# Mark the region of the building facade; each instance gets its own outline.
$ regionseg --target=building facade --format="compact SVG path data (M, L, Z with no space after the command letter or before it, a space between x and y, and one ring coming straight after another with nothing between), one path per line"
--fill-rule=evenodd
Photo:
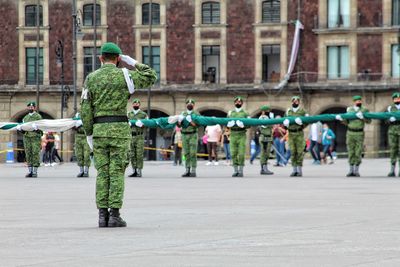
M303 99L303 104L310 114L345 112L346 106L351 105L351 96L356 93L364 96L366 106L372 111L384 111L391 100L390 96L392 92L399 89L399 60L400 0L239 0L153 0L151 7L148 0L76 0L76 49L74 53L73 38L74 26L72 0L39 0L39 9L37 0L0 0L0 9L4 15L0 19L1 54L0 63L0 121L19 121L25 113L25 103L36 98L36 84L39 80L40 110L46 118L72 117L79 104L81 89L85 76L100 65L96 57L103 42L110 41L117 43L125 53L147 64L151 61L158 74L158 82L151 90L151 117L179 114L185 107L184 103L187 96L197 99L196 107L202 114L223 116L233 107L232 98L238 94L245 98L245 108L253 116L257 115L262 104L270 104L277 114L283 113L290 104L290 97L294 94L300 94ZM366 148L370 153L386 147L386 126L377 120L366 128ZM301 33L296 65L287 86L276 90L277 84L285 77L290 61L296 20L300 20L304 27ZM152 146L167 146L170 133L159 129L151 131ZM0 132L0 150L5 149L7 142L18 143L19 137L16 133ZM344 127L336 123L331 124L338 133L338 150L344 150ZM136 96L142 99L142 108L147 109L147 87L137 91ZM64 136L64 148L72 151L73 135L67 131ZM73 58L76 58L76 105L74 104L73 67ZM60 85L63 73L64 95ZM66 104L61 112L62 95ZM37 58L39 67L37 72L36 64ZM63 52L60 57L60 44Z

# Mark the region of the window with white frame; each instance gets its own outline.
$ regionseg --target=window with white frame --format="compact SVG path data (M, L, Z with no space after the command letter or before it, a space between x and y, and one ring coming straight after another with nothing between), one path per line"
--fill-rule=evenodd
M211 83L219 83L220 61L220 46L218 45L214 45L210 46L202 46L202 65L203 77L203 81Z
M96 61L95 68L93 71L93 47L84 47L84 56L83 60L84 60L83 64L84 70L84 79L90 73L99 68L100 68L101 64L99 57L100 55L101 48L99 47L96 48Z
M262 80L265 82L278 82L280 77L280 45L263 45L262 48Z
M155 25L159 25L160 23L160 5L156 3L152 3L151 10L152 24ZM149 23L150 17L150 4L148 3L142 5L142 24L144 25L148 25Z
M279 23L280 21L280 1L278 0L267 0L262 2L262 22L265 23Z
M83 6L83 25L86 26L93 26L94 24L94 5L92 4L87 4ZM96 25L100 25L101 23L101 6L98 4L96 4Z
M36 84L37 78L37 70L39 73L39 84L43 84L43 69L44 71L43 62L43 48L39 48L39 60L38 69L37 66L37 58L36 51L37 51L36 47L32 47L34 48L26 48L26 84L31 85L32 85Z
M396 44L397 45L392 45L391 53L392 63L392 71L391 71L393 79L394 78L400 78L400 65L399 67L400 61L400 45Z
M202 4L202 24L219 24L220 22L220 3L216 2L206 2Z
M29 27L33 27L37 26L37 5L26 5L25 8L25 26ZM43 9L41 4L39 7L39 26L43 26Z
M156 72L157 73L158 81L160 80L160 71L161 67L160 54L160 46L152 46L151 53L151 60L152 58L151 66ZM142 55L143 59L142 62L147 65L151 65L150 64L149 46L143 46L142 49Z
M350 27L350 0L328 0L328 27L331 28L346 27Z
M349 51L349 47L347 46L328 46L327 51L328 56L327 57L327 65L328 79L348 79L350 76L350 68Z

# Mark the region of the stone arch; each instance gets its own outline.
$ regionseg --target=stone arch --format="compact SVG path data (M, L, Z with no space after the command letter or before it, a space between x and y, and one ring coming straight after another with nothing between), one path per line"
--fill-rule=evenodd
M347 150L346 143L346 126L342 123L338 121L330 121L332 122L327 122L327 124L332 130L335 134L336 136L334 147L335 147L335 151L340 152L344 152ZM333 105L329 107L325 107L325 109L320 111L319 114L331 114L346 113L346 107L344 106Z
M18 149L16 154L15 152L15 158L17 162L24 162L25 160L25 153L23 150L24 146L23 141L23 137L22 133L13 130L11 139L14 145L17 149ZM23 117L29 112L27 110L23 110L18 112L11 117L11 121L14 122L22 122ZM39 112L41 116L42 115L43 119L53 119L55 118L48 113L42 110Z
M227 112L224 110L218 107L210 106L206 106L208 107L202 107L198 109L198 112L203 116L212 116L221 117L225 117L227 116Z
M172 130L167 130L159 128L150 128L149 133L150 141L148 145L146 137L145 139L145 146L153 148L169 148L172 142ZM156 118L167 117L170 115L161 109L157 108L158 109L151 109L149 118L155 119ZM154 150L149 150L148 155L146 152L145 154L148 160L163 160L162 154L158 151ZM172 155L169 152L168 155Z
M271 107L271 112L273 112L275 116L279 115L279 116L283 117L285 113L286 110L284 110L281 108L279 108ZM253 112L250 116L252 117L250 118L259 118L260 114L261 116L261 111L262 110L258 109L257 110Z

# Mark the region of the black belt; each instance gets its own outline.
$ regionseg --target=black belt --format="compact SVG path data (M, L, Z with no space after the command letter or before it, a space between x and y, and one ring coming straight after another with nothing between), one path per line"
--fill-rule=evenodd
M197 131L184 132L182 131L183 136L184 135L197 133L195 132Z
M396 122L391 122L390 125L400 125L400 121L394 121Z
M244 128L231 128L231 131L237 132L246 131L246 129Z
M365 131L361 128L362 129L353 129L355 128L351 129L353 128L348 128L348 131L355 132L362 132Z
M122 122L128 122L128 118L125 116L99 116L94 118L94 123L105 123Z
M132 132L132 136L136 136L143 135L143 133L138 133Z
M303 132L302 131L304 130L302 129L298 129L290 130L289 128L289 133Z

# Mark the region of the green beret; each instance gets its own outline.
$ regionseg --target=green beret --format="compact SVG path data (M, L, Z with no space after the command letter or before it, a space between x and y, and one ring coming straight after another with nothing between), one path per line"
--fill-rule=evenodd
M140 102L141 104L140 99L136 98L134 99L133 99L132 103L139 103L140 105Z
M397 98L399 98L400 97L400 93L398 92L396 92L392 94L392 99Z
M195 104L195 100L191 98L190 98L186 100L186 104L193 103L191 104Z
M270 110L270 107L268 105L265 105L261 106L260 110L262 111L266 111Z
M298 100L300 100L300 96L292 96L291 101Z
M243 102L243 98L241 96L237 96L234 98L234 102L236 102L238 100L242 102Z
M120 48L116 44L111 42L106 42L108 43L104 43L101 48L101 53L114 54L118 54L118 55L122 54L122 52Z
M33 101L31 101L27 103L27 107L34 106L32 107L36 107L36 103Z
M356 95L352 97L353 101L362 100L362 97L358 95Z

